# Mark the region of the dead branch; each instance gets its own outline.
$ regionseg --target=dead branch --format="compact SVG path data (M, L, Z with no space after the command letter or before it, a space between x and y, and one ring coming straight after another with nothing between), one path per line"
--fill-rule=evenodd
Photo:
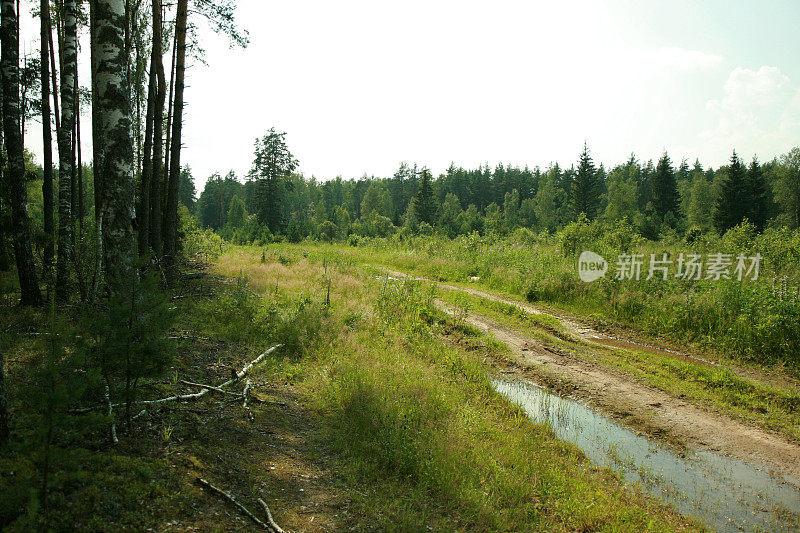
M269 524L276 533L285 533L283 529L278 526L273 519L272 515L269 508L263 499L259 498L258 501L261 505L266 513L267 519Z
M229 501L247 516L264 529L271 532L274 529L269 525L262 521L254 515L245 507L241 504L230 494L214 486L202 478L198 477L197 480L201 485Z
M248 405L249 401L249 393L251 389L251 380L247 379L242 393L243 401L243 408L247 413L249 419L252 423L254 420L254 416Z
M189 394L175 395L163 398L151 400L141 400L136 403L142 405L154 405L172 401L193 401L201 398L211 390L217 391L239 381L246 376L251 369L262 361L266 357L282 346L281 343L270 348L261 354L255 359L246 365L230 379L215 387L196 384L196 386L203 387L207 387L198 392ZM94 407L77 409L69 411L74 414L90 412L99 408L99 405ZM123 404L108 404L111 406L116 407Z
M243 408L245 409L249 409L248 405L249 401L249 393L251 389L251 382L248 378L245 383L245 386L242 393L243 401Z
M179 380L179 382L189 386L192 386L210 390L221 393L222 394L235 396L239 397L242 395L228 391L223 390L218 387L205 384L196 383L183 380Z

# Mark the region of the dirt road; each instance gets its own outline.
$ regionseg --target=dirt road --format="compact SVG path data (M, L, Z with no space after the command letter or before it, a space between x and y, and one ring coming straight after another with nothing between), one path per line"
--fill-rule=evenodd
M617 372L572 356L565 352L546 347L540 342L486 317L471 312L466 321L472 325L492 335L511 349L514 357L509 361L499 360L493 363L503 371L565 390L629 426L671 443L694 450L707 449L727 455L781 476L784 480L800 488L800 447L778 436L718 413L712 412L658 389L645 385ZM567 332L586 340L608 344L605 339L614 339L614 344L658 351L672 357L694 359L706 364L715 364L711 361L689 355L605 335L568 318L557 317ZM537 314L548 314L535 307L476 289L440 284L443 288L466 292L473 295L518 306L527 312ZM389 275L402 279L408 276L400 272L385 270ZM441 302L437 303L446 311L455 314L457 310Z

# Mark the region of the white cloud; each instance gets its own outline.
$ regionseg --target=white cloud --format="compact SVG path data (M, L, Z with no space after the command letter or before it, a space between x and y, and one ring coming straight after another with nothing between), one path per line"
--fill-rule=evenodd
M723 97L708 100L706 107L713 125L699 135L708 144L708 148L717 152L717 157L736 148L745 152L742 156L749 157L751 153L760 154L762 159L769 158L791 148L800 137L800 88L793 84L790 79L777 68L770 66L762 66L757 70L738 67L731 72L723 87Z

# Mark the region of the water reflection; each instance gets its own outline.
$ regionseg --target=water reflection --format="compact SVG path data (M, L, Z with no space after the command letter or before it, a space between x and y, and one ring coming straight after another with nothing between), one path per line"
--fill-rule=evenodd
M573 400L555 395L540 387L521 381L510 382L497 380L493 382L494 388L522 407L535 422L549 425L559 438L576 444L595 464L611 468L619 472L627 483L639 483L645 491L670 503L682 514L697 516L709 526L720 531L794 531L800 529L800 490L738 460L708 451L702 451L685 455L674 452L664 445L637 434L606 417Z

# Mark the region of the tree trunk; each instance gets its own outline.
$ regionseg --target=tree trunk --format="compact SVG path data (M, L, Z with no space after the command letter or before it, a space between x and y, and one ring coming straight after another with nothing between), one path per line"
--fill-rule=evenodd
M154 60L151 56L151 63L145 121L145 133L142 168L139 209L137 213L136 227L138 234L138 251L140 257L145 257L148 253L150 248L149 241L150 193L153 171L153 158L152 154L154 111L156 84L156 78L153 65Z
M77 59L77 39L76 0L65 0L63 5L64 11L63 48L59 51L62 65L61 80L61 128L58 133L59 145L59 222L56 276L56 296L58 300L65 301L69 298L69 278L74 242L72 212L74 172L74 156L73 139L75 119L74 115L76 87Z
M36 274L30 236L30 225L27 209L27 189L25 181L22 139L21 140L19 86L19 65L18 61L19 47L16 7L13 0L1 0L2 19L0 71L2 72L3 112L3 127L8 161L7 165L11 189L11 205L15 255L21 292L21 305L38 305L42 299Z
M7 228L5 219L2 215L5 210L5 198L0 193L0 271L8 271L11 267L11 262L8 256L7 243L7 235L9 228ZM2 91L0 88L0 184L5 183L6 154L2 124ZM0 80L2 80L2 72L0 72Z
M44 253L43 265L44 275L46 279L50 278L55 251L53 177L52 172L53 165L50 100L50 67L49 47L50 23L49 0L41 0L40 10L41 64L41 102L43 137L43 206L44 230L46 239Z
M184 85L185 71L187 12L187 7L188 0L178 0L176 23L176 59L174 108L170 154L170 167L165 218L164 239L164 253L168 278L174 278L174 272L177 250L178 201L179 195L180 160Z
M97 132L103 140L100 171L102 175L102 206L103 246L106 280L112 294L120 294L123 285L133 277L134 244L133 223L134 213L134 157L131 133L132 119L130 96L130 84L127 72L128 61L125 52L125 33L126 13L124 0L95 0L93 4L94 29L92 43L96 63L93 72L93 81L97 91L95 112L98 119Z
M8 405L4 368L4 357L1 343L0 346L0 449L4 446L8 440L10 434Z
M92 45L90 45L91 86L92 130L92 147L94 194L94 208L95 226L97 231L101 217L102 205L102 174L100 170L102 166L102 149L103 141L100 137L99 119L94 110L98 108L96 79L97 77L97 55ZM90 44L95 42L97 33L95 15L96 10L94 7L95 0L90 0L89 26L90 38ZM101 239L98 233L98 242Z
M153 131L153 153L152 157L153 167L150 189L150 214L149 218L150 244L156 257L161 257L161 218L162 214L161 205L162 200L161 187L163 181L163 119L166 90L162 46L163 36L162 7L161 0L153 0L153 69L155 69L157 79L155 99Z
M48 22L49 27L47 36L50 61L50 70L52 81L53 111L54 118L56 129L56 136L61 129L60 122L60 113L58 101L58 94L59 86L57 82L57 72L55 60L55 53L53 44L52 29L52 22L50 19Z
M161 218L162 233L161 240L163 246L163 242L166 230L164 208L166 204L167 190L167 184L169 180L170 170L169 172L170 165L171 143L173 116L175 73L175 67L177 51L177 35L173 38L172 55L169 87L168 108L166 124L165 164L160 194L161 196L162 220Z
M77 96L75 114L76 124L75 129L76 133L77 181L77 215L79 234L81 237L83 233L83 219L85 214L84 203L83 169L82 154L81 131L80 116L81 112L80 103L80 96ZM76 76L76 87L78 85Z

